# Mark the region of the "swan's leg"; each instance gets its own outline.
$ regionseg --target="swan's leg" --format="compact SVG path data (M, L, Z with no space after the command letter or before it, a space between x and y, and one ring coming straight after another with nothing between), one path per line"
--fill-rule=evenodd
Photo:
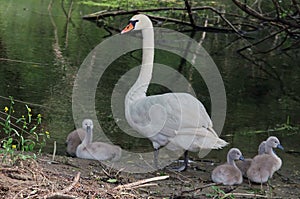
M187 169L188 165L188 151L185 151L184 154L184 165L182 165L182 166L178 168L174 168L173 170L178 172L185 171Z
M185 171L187 169L188 165L188 153L187 149L184 153L184 166L183 164L184 167L182 171Z
M155 168L159 169L158 164L158 159L159 149L155 149L154 154L154 164Z

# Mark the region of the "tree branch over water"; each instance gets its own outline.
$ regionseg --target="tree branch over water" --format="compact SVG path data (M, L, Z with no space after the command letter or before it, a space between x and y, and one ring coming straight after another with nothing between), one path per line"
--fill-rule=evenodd
M208 6L195 7L191 7L187 1L186 3L186 8L172 7L173 8L165 7L158 8L144 9L138 9L127 11L123 10L111 11L102 11L90 14L83 16L83 20L84 19L92 21L97 21L100 19L104 19L108 17L114 16L125 15L129 15L141 13L155 12L164 11L187 11L189 13L190 22L188 22L177 19L167 17L155 16L147 14L150 18L158 20L173 22L177 24L180 24L190 26L197 30L213 32L232 33L234 32L241 36L243 35L231 24L229 20L227 20L224 16L225 13L223 13L212 7ZM199 11L201 10L209 10L217 14L230 28L212 27L206 26L208 27L203 27L195 24L195 23L191 14L191 12L194 11Z
M183 0L185 4L185 7L166 7L142 9L136 9L127 11L123 10L109 11L102 11L83 16L83 19L94 21L104 20L109 17L124 15L131 15L139 13L146 13L153 20L164 22L169 22L193 28L190 30L182 30L185 31L199 31L225 33L235 33L241 39L243 39L250 44L238 50L239 54L246 49L257 47L258 44L272 40L280 42L277 45L275 44L266 50L259 50L255 48L257 53L268 53L282 47L287 50L295 48L299 42L293 38L300 37L300 8L298 0L291 0L283 3L276 0L272 0L271 3L260 0L255 1L252 5L247 3L247 1L236 0L232 0L233 2L240 10L236 15L211 6L191 6L192 0ZM199 18L201 19L204 17L198 17L204 15L199 11L206 11L210 11L222 20L223 23L218 22L204 26L199 25ZM253 43L249 40L245 40L250 38L248 33L252 31L258 31L262 29L266 29L271 33L262 39ZM189 19L188 21L163 15L154 15L148 13L162 12L166 11L182 11L183 16L187 15ZM121 31L116 28L105 26L108 32L112 33L108 30ZM246 16L241 13L246 13Z

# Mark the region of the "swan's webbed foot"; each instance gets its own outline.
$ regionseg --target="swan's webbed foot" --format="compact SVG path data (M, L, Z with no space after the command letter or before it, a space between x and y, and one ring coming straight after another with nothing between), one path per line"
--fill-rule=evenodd
M172 170L177 172L181 172L187 170L188 166L188 151L185 151L184 154L184 165L180 166L181 167L173 168Z

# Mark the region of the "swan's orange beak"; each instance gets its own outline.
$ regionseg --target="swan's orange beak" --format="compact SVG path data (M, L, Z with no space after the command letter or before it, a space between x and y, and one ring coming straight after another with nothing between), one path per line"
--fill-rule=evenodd
M134 26L131 21L121 32L121 34L129 32L134 29Z

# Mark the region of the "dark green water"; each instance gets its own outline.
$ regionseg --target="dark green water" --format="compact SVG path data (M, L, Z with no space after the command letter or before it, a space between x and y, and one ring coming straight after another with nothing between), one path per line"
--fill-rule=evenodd
M21 112L25 110L24 103L32 107L34 113L40 113L44 116L43 127L51 132L51 138L45 150L52 152L53 141L57 142L58 152L64 155L64 144L66 136L74 127L74 122L72 116L72 90L77 71L85 58L91 50L110 35L104 28L99 28L93 23L81 19L82 15L98 11L99 7L92 7L74 2L71 17L69 21L64 13L69 11L70 2L66 1L62 5L61 1L52 1L29 1L1 1L0 12L0 103L1 110L10 103L5 97L11 96L25 103L17 102L15 109ZM262 69L239 56L235 51L249 44L249 40L237 40L234 34L207 33L203 45L214 60L219 69L225 84L227 99L227 114L222 136L234 146L240 147L248 156L256 154L258 144L270 135L277 135L281 140L287 151L300 151L299 146L300 134L296 131L276 131L255 133L255 131L273 129L286 122L289 116L292 125L300 125L300 105L299 101L300 85L299 49L283 53L275 51L266 55L251 55L257 59L264 58L265 62ZM146 150L151 150L151 146L148 140L134 139L121 131L114 122L110 104L111 93L120 76L134 66L139 65L140 61L140 52L136 52L133 56L125 55L114 62L105 72L98 84L96 99L97 116L105 133L114 143L119 144L124 148L143 152L146 145L150 147ZM199 98L210 113L210 100L208 91L200 75L193 72L192 84ZM157 52L154 62L172 66L177 70L181 59L167 52ZM125 26L130 16L124 16L108 19L109 25L118 28ZM266 31L251 33L251 43L263 37ZM164 92L162 88L152 84L148 93L152 94ZM211 152L210 157L218 157L223 160L227 151ZM202 32L193 33L185 32L197 41L201 38ZM289 154L280 153L285 158L296 159L299 154ZM183 75L189 76L190 66L183 66ZM266 48L275 41L269 41L259 48ZM119 33L112 31L113 35ZM47 8L51 5L51 9Z

